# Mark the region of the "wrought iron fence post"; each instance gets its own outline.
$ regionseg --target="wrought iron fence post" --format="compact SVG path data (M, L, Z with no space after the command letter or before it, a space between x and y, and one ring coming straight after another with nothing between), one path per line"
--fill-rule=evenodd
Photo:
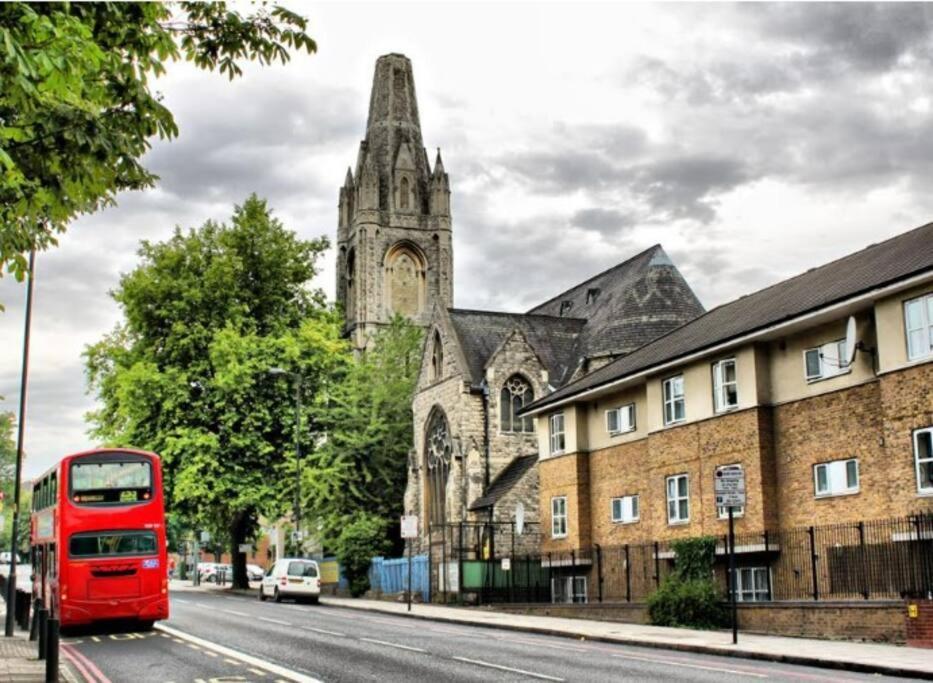
M860 562L862 573L862 584L863 588L862 593L864 599L868 600L870 593L870 583L867 559L866 553L867 553L865 542L864 521L859 521L857 527L859 535L860 558Z
M768 597L769 601L773 600L773 590L771 572L771 562L769 558L769 534L766 529L763 533L765 557L768 558L767 562L766 581Z
M597 578L598 600L601 604L603 600L603 582L602 559L601 546L597 543L595 547L597 563Z
M575 549L571 549L571 575L570 591L571 603L575 602L574 598L575 592L576 557L575 553Z
M817 571L817 556L815 544L815 529L813 525L809 526L807 531L809 539L811 564L812 582L812 589L813 599L818 602L819 598L819 585Z
M660 588L660 549L659 542L655 540L654 544L654 548L655 580L656 588Z
M553 581L553 567L552 554L548 551L548 584L547 589L549 593L550 598L549 602L553 602L554 598Z
M464 544L463 525L462 519L459 523L458 536L458 603L463 606L463 589L464 583L463 570L464 566L463 549Z
M624 548L625 560L625 570L626 592L626 601L631 603L631 572L630 551L629 544L625 544Z

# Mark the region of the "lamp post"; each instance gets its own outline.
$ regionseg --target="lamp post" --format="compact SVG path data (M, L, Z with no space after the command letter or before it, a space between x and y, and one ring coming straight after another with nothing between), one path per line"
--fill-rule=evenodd
M17 546L20 514L20 486L22 470L29 355L30 337L35 270L35 249L30 250L24 330L24 337L19 407L19 415L15 472L13 486L13 511L11 537L11 553L7 586L7 608L5 624L5 637L14 636L14 624L16 608L16 572L18 556Z
M267 374L274 376L284 376L295 381L295 396L296 414L294 436L294 442L296 462L295 473L295 490L294 509L296 530L300 541L301 537L301 449L300 444L303 378L300 374L291 372L279 367L274 367L267 370Z

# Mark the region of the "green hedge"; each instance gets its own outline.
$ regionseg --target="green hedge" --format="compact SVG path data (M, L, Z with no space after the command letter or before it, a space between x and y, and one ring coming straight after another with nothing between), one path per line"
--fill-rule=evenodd
M723 602L723 597L717 584L714 580L713 567L715 556L716 539L711 536L676 541L671 544L675 554L675 564L673 572L648 599L648 610L651 623L655 625L710 629L728 625L728 611Z

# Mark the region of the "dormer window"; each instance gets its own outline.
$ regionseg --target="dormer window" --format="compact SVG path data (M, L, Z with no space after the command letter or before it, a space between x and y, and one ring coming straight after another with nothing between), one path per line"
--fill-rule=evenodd
M559 314L562 318L566 314L570 312L573 307L573 300L566 300L561 302Z
M588 305L596 302L601 292L600 288L591 288L587 289L586 302Z

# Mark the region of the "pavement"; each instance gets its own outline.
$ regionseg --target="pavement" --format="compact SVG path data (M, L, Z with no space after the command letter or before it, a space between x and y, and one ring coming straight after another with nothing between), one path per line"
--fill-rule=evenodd
M46 665L44 660L38 660L37 651L37 643L28 640L28 633L16 629L13 637L7 638L0 632L0 683L20 683L45 681L45 675ZM60 680L67 681L71 683L78 683L79 679L72 667L63 655L60 660ZM5 604L0 600L0 629L5 621Z
M577 639L788 663L824 668L907 677L933 679L933 650L885 644L746 634L739 632L738 645L733 645L731 631L699 630L554 617L519 615L482 609L419 604L413 604L409 614L406 604L373 600L328 597L321 599L321 603L331 606L395 614L415 618L560 636Z
M682 629L554 617L519 615L474 608L413 604L410 613L405 603L330 597L321 597L321 606L381 614L405 620L422 620L504 631L516 631L569 639L707 655L791 664L824 669L912 678L933 679L933 651L883 644L744 634L740 632L738 645L731 644L731 632ZM234 595L234 591L214 587L196 588L178 585L176 591L196 591L221 595ZM254 591L240 591L240 599L255 596ZM435 630L426 625L422 631Z

